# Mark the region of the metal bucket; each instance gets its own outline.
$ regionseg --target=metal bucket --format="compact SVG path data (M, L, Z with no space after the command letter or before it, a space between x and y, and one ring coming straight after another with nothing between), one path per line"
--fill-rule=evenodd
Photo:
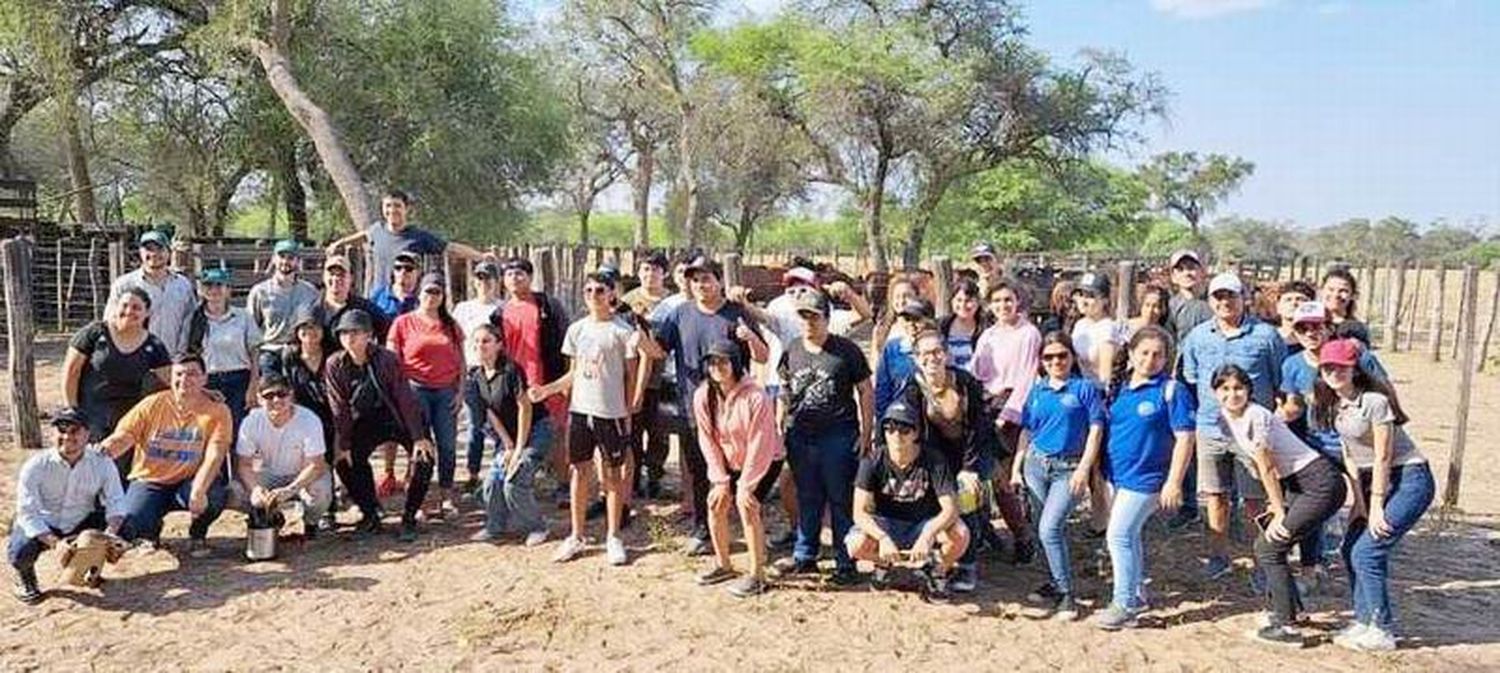
M262 561L275 559L276 555L278 528L273 527L247 529L247 544L245 552L246 558L251 561Z

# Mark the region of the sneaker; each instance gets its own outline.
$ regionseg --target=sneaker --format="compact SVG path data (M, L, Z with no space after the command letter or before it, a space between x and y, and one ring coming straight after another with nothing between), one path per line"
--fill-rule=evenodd
M892 584L891 577L892 567L883 565L875 566L870 578L870 584L872 588L877 591L883 591L889 589Z
M380 533L382 528L382 524L379 516L375 514L366 514L353 526L356 533L364 535L372 535Z
M794 546L796 539L796 534L795 530L789 529L782 533L768 540L768 545L771 549L780 550L789 550Z
M456 504L450 497L443 500L438 510L438 518L441 519L458 516L459 510Z
M628 554L625 546L622 540L616 536L609 536L606 541L606 558L609 564L613 566L622 566L628 563Z
M815 560L797 560L793 557L785 557L773 562L773 569L782 575L816 575L820 572Z
M926 576L924 591L925 598L931 602L946 602L952 598L951 580L953 572L942 573L935 570L924 572Z
M1290 648L1303 648L1307 644L1303 636L1285 625L1273 624L1260 627L1248 633L1248 637L1260 643Z
M1396 649L1397 643L1393 634L1375 625L1366 625L1363 631L1351 639L1354 649L1367 652L1388 652Z
M1052 619L1058 621L1074 621L1078 619L1080 612L1075 600L1071 594L1062 594L1057 601L1052 612Z
M1359 649L1354 643L1358 641L1370 627L1365 624L1356 621L1352 622L1343 629L1334 634L1332 641L1334 644L1348 649L1355 650Z
M15 570L14 595L19 601L27 605L36 605L44 599L44 594L40 589L34 568L28 568L24 570Z
M974 592L977 587L977 567L972 564L960 564L955 569L953 573L948 587L955 593L965 594Z
M727 590L733 596L740 598L748 598L761 595L766 592L768 586L765 580L759 577L752 575L748 575L730 584Z
M91 588L98 588L102 586L105 580L102 576L102 570L98 567L91 567L85 571L84 581L85 585Z
M528 533L525 539L524 543L526 547L536 547L546 542L548 538L548 531L544 529Z
M1029 565L1034 561L1036 554L1036 547L1035 543L1032 539L1016 540L1011 561L1012 565Z
M213 555L213 550L206 539L194 538L190 538L187 549L187 553L190 558L197 559L205 559Z
M559 563L571 561L584 551L586 545L582 539L576 536L568 535L559 545L553 556L553 561Z
M1053 605L1064 596L1052 582L1047 582L1031 592L1027 595L1026 600L1031 603L1041 605Z
M1139 625L1137 613L1124 607L1112 602L1108 607L1094 618L1094 625L1101 629L1110 631L1135 628Z
M690 537L684 548L684 552L687 556L692 557L708 556L713 553L710 542L706 539L695 537Z
M828 576L827 581L830 585L838 587L846 587L853 586L859 583L860 577L857 571L851 567L837 568Z
M1253 594L1257 596L1265 596L1268 592L1268 586L1266 576L1264 571L1261 567L1257 566L1252 571L1250 578L1250 587Z
M409 519L402 522L398 536L398 541L402 543L411 543L416 541L418 537L417 522Z
M715 565L709 569L698 574L695 579L696 583L701 586L709 586L721 583L738 577L739 573L733 570L725 568Z
M482 529L469 537L469 540L475 542L495 542L501 540L501 534L497 532L493 532L487 529Z
M1217 580L1227 575L1232 572L1233 568L1231 561L1227 556L1214 556L1209 558L1204 571L1205 578L1209 580Z
M331 510L326 513L317 521L316 528L321 532L330 533L336 530L338 525L336 516L334 512Z
M1167 521L1166 525L1169 530L1176 531L1190 527L1200 523L1201 519L1199 513L1195 510L1190 510L1185 507L1179 509L1177 513Z

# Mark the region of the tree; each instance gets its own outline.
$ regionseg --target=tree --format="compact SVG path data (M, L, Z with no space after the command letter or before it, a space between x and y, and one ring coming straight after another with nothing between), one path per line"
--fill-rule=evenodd
M1228 217L1217 220L1208 231L1208 238L1218 256L1243 260L1289 263L1299 255L1299 237L1288 222L1272 222L1242 217Z
M1150 190L1157 207L1162 210L1176 213L1185 219L1196 237L1200 233L1200 222L1204 216L1213 211L1254 172L1255 164L1240 158L1217 154L1211 154L1201 157L1195 152L1174 152L1155 155L1147 164L1139 167L1139 174Z
M808 181L799 166L809 159L809 149L792 127L769 110L764 102L732 80L722 78L712 82L716 98L709 100L716 113L701 124L699 131L705 135L698 143L704 150L702 208L708 219L728 229L732 235L735 249L741 251L746 249L758 223L775 212L783 203L804 197Z

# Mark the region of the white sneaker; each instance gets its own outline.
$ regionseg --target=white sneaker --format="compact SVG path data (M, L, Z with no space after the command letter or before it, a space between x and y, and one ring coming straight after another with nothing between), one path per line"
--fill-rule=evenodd
M628 561L628 556L626 548L621 539L615 536L610 536L606 542L606 556L607 560L610 565L619 566L625 565Z
M552 559L554 562L561 563L571 561L584 551L586 545L582 539L572 535L568 535L559 545Z
M548 533L546 529L530 532L526 537L524 543L526 547L536 547L546 542L548 538Z
M1395 650L1397 646L1396 640L1393 634L1379 627L1372 625L1367 625L1365 629L1355 640L1355 644L1358 650L1376 652L1387 652Z
M1334 644L1351 650L1359 650L1357 643L1363 636L1369 627L1362 623L1356 621L1351 623L1333 636L1332 641Z

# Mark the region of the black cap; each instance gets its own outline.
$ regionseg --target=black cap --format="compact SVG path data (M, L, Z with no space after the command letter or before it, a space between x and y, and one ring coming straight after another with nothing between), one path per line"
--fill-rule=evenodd
M393 263L399 263L404 262L419 267L421 266L420 257L414 253L406 251L402 251L395 254L393 258Z
M700 254L692 258L688 263L685 269L685 273L690 277L695 273L699 271L705 271L711 273L716 279L722 279L722 268L720 264L707 255Z
M424 290L430 287L434 287L446 293L447 288L444 276L440 272L432 271L424 274L420 279L419 288Z
M737 342L726 339L715 339L707 348L704 353L704 358L715 357L723 357L733 359L741 357L742 353L741 346Z
M1076 283L1074 292L1086 292L1101 297L1108 297L1110 293L1110 282L1106 275L1094 272L1088 272L1080 276Z
M312 306L304 306L297 309L293 314L292 325L294 331L306 325L314 325L322 328L322 323L316 309Z
M920 413L903 400L896 400L889 405L882 417L882 424L895 423L915 428L919 425Z
M53 413L51 418L50 425L54 427L61 427L73 425L87 427L88 423L88 418L82 411L76 408L68 407L64 407Z
M931 319L935 316L932 304L925 299L917 298L912 298L905 303L898 312L898 316L919 319Z
M586 282L593 282L607 287L612 290L617 288L618 274L609 272L602 268L592 273L588 274L585 278Z
M494 261L486 260L482 260L474 264L472 272L475 276L479 276L491 278L498 278L500 275L500 268Z
M518 257L513 257L506 260L500 265L501 273L512 270L518 270L530 275L534 275L534 268L530 261L524 258Z
M359 331L370 332L373 330L371 317L368 313L360 309L353 309L342 313L335 328L335 334L347 331Z
M798 313L807 312L812 312L820 314L826 317L830 314L830 305L827 295L818 290L810 289L799 294L794 301L794 307Z

